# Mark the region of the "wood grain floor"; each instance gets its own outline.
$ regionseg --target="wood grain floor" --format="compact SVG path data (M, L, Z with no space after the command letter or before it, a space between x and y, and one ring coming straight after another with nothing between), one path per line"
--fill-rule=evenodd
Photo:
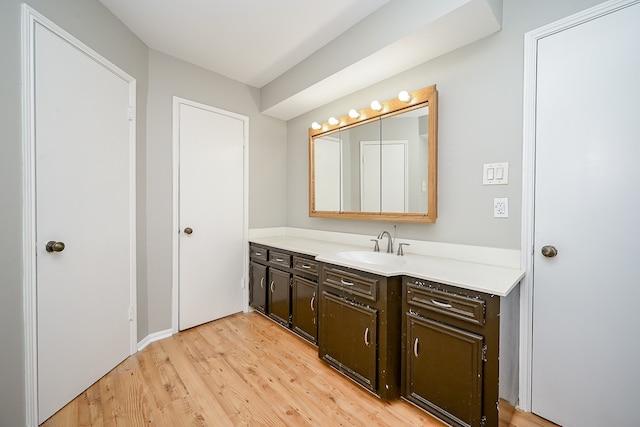
M423 411L399 399L389 403L380 400L330 368L317 357L317 349L296 336L257 313L240 313L180 333L150 345L140 352L128 358L44 423L45 427L96 426L370 426L409 426L440 427L445 425ZM533 416L514 411L506 405L500 405L500 427L546 427L554 425Z

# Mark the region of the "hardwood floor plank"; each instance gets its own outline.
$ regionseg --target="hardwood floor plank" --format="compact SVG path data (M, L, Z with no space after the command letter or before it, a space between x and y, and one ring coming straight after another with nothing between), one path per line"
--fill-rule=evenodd
M226 427L231 426L309 426L316 427L339 426L403 426L442 427L446 425L425 412L400 399L384 402L319 360L317 348L256 312L233 315L180 333L152 344L119 365L44 423L44 427L100 426L168 426ZM555 427L549 423L534 416L511 409L503 401L500 412L500 427Z

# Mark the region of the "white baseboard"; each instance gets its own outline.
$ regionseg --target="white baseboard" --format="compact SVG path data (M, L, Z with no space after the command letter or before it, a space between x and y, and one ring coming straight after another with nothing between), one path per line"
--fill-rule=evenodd
M155 332L147 336L138 343L137 347L137 351L140 351L150 344L156 341L172 336L173 333L171 329L168 329L156 332Z

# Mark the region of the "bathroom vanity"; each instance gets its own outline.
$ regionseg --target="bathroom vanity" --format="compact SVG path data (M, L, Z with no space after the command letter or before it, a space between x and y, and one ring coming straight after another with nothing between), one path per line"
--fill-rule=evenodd
M519 269L413 254L401 256L379 252L367 247L297 237L277 236L250 239L250 306L317 346L319 357L336 370L381 399L388 400L400 397L454 426L497 426L500 371L501 302L516 286L524 273Z

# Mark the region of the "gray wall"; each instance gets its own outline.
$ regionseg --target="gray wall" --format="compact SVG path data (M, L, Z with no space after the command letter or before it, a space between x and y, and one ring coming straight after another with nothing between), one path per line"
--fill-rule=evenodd
M280 226L286 225L286 127L283 121L264 116L259 113L259 90L243 84L150 49L149 56L148 140L147 171L147 219L149 282L148 297L149 333L171 328L172 232L172 167L172 97L177 96L249 117L250 211L249 226L253 228Z
M314 218L308 217L307 130L313 121L323 122L330 116L342 116L351 108L359 109L368 106L372 99L384 100L394 98L401 89L410 91L436 83L439 93L438 218L435 224L398 224L397 235L402 238L513 249L520 249L523 59L523 37L524 33L596 4L599 0L538 0L503 0L503 28L500 32L377 84L288 121L288 226L376 235L384 229L393 228L390 223ZM509 162L509 184L505 186L482 186L482 163ZM509 197L509 219L493 219L493 197Z

